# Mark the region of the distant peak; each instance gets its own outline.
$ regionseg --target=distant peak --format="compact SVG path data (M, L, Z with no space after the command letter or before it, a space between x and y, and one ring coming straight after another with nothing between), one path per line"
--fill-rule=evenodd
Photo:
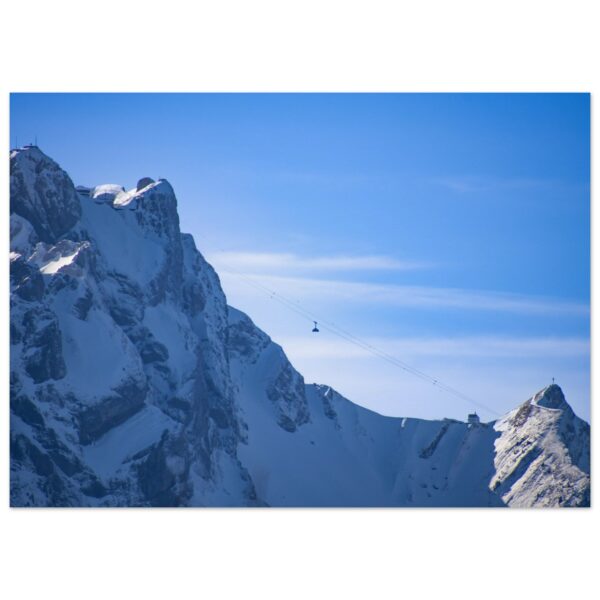
M34 177L41 169L62 170L56 161L47 155L36 145L27 145L22 147L10 150L10 161L11 169L19 169L25 172L31 172L31 177Z
M36 145L30 144L21 147L12 149L10 155L11 160L27 158L28 159L38 161L43 159L48 160L52 160Z
M568 405L562 390L558 384L551 384L537 393L533 398L533 403L542 407L556 409L564 408Z

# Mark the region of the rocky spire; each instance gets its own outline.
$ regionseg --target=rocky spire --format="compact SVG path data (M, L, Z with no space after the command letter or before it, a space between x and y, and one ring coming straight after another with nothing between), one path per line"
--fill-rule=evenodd
M16 213L30 222L39 238L46 243L54 243L68 232L78 221L81 215L80 201L72 181L66 173L51 159L35 146L28 146L12 151L10 157L10 185L11 213Z

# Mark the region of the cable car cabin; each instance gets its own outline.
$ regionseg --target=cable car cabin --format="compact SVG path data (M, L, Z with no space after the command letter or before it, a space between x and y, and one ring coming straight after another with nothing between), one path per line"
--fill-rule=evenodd
M319 330L317 326L317 322L315 321L313 321L314 325L314 329L313 327L312 332L315 332L313 333L319 332Z
M468 421L467 421L469 425L474 426L480 425L480 419L477 413L472 413L468 415Z

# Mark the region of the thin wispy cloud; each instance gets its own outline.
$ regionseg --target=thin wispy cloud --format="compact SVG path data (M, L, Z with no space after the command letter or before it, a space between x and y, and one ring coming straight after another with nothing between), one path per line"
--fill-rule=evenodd
M348 303L358 305L383 305L407 308L424 309L443 309L497 311L531 314L568 314L585 316L589 314L589 305L583 303L508 293L465 289L346 281L337 279L319 279L304 277L289 277L266 274L245 274L243 278L225 269L220 271L225 280L226 289L235 290L235 294L246 293L257 293L246 288L245 278L254 280L264 286L288 298L312 305L319 305L335 303Z
M243 252L223 251L206 255L210 263L227 270L239 270L245 272L273 272L286 273L300 271L394 271L421 269L431 267L427 263L415 261L406 261L383 255L346 256L342 255L306 257L291 253L255 252Z
M370 337L363 341L389 354L400 358L413 357L484 358L531 360L580 357L589 355L590 344L588 339L576 337L517 337L495 336L465 336L463 337L398 337L392 338ZM334 360L369 358L373 356L369 351L342 339L322 337L315 345L314 335L285 337L277 341L295 358L328 359Z
M485 192L500 191L557 190L570 190L583 189L583 184L573 184L554 179L532 178L501 178L478 176L450 176L432 179L432 181L435 185L440 186L454 192L464 194L473 194Z
M367 337L364 341L426 373L503 412L529 397L532 389L539 389L556 377L568 394L572 404L581 414L585 414L589 392L589 339L577 337L528 337L491 335L454 337ZM350 396L384 414L399 416L414 415L427 416L432 409L438 414L455 418L464 418L464 413L473 407L467 402L462 402L428 383L399 370L389 363L379 359L367 350L326 333L317 340L313 336L283 336L277 339L295 366L308 377L307 381L326 382L341 393ZM484 410L481 416L487 419L497 416Z

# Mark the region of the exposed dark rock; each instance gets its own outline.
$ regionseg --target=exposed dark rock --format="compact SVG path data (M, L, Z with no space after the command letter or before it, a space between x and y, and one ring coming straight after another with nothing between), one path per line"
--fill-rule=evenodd
M134 326L137 322L135 313L131 309L130 307L114 303L110 305L110 315L119 326L124 327L130 326Z
M140 349L140 356L145 364L157 362L163 362L168 360L169 356L168 350L164 345L157 341L152 339L147 339Z
M153 179L149 177L144 177L137 181L137 183L136 190L139 191L148 186L154 183Z
M82 485L81 490L83 494L90 497L97 498L101 498L105 496L108 492L106 488L97 478L93 477L86 483Z
M87 444L99 438L112 428L122 423L143 408L147 387L133 380L129 380L114 390L115 394L104 399L95 405L81 411L78 416L80 440L82 444Z
M206 299L201 285L197 282L185 282L182 289L182 296L184 308L190 315L195 316L203 310L206 304Z
M50 379L58 380L66 376L66 367L63 356L61 332L56 318L50 313L43 315L34 315L31 310L26 316L29 326L35 326L39 328L27 335L26 346L23 353L23 358L26 372L32 378L35 383L40 383ZM40 319L47 316L46 320Z
M320 395L322 400L324 413L327 418L335 422L339 428L339 424L337 420L337 413L333 407L331 401L332 397L335 392L329 387L325 392Z
M140 487L147 501L154 506L176 506L178 503L178 497L175 490L176 478L167 466L166 457L166 446L170 436L165 432L159 444L151 450L147 458L138 468L138 474Z
M227 347L230 355L242 357L252 363L255 363L261 352L271 341L269 337L256 327L249 317L230 307L229 312L235 314L236 318L233 324L230 324L227 329Z
M513 418L513 424L518 427L524 424L531 413L532 409L532 405L529 400L523 403Z
M22 335L20 330L15 323L11 320L10 327L10 344L15 345L20 343L22 339Z
M66 475L70 477L84 470L84 467L80 460L58 437L55 430L51 428L45 428L38 433L37 439L43 448L51 458L54 464Z
M40 476L44 477L54 473L54 465L50 457L30 441L26 436L19 434L14 439L11 448L11 458L23 461L24 460L30 461L36 473Z
M267 389L267 396L276 408L278 413L277 420L278 424L286 431L294 431L303 424L309 422L310 416L308 409L304 380L300 374L294 369L290 363L286 361L283 367L278 375Z
M93 304L93 296L92 291L88 289L74 304L74 311L78 318L82 320L86 320L89 312Z
M554 384L549 386L539 394L535 396L535 400L539 406L543 406L549 408L563 408L567 405L561 388L558 385Z
M40 239L48 243L54 243L77 223L81 215L80 200L71 179L54 161L45 155L36 147L29 147L11 153L10 170L10 190L11 210L29 221Z
M297 428L296 424L291 418L284 414L280 414L277 421L279 426L286 431L291 432L296 432Z
M172 397L168 399L168 404L165 409L168 415L177 421L184 423L189 422L192 408L188 400L176 397Z
M230 425L230 420L226 414L223 410L219 408L213 407L210 411L210 415L211 419L215 422L218 427L222 429L228 428Z
M451 424L451 421L445 421L430 444L421 450L419 454L420 458L426 459L431 457L437 448L440 442L444 436L447 432Z
M166 256L161 269L145 291L146 296L150 305L155 306L165 298L167 291L180 298L182 294L183 280L183 253L177 208L177 202L172 188L166 180L159 180L159 184L140 194L138 201L139 210L135 213L136 219L141 227L150 234L161 238L165 243L164 248Z
M44 294L45 287L42 275L36 267L27 263L22 257L15 260L11 261L10 270L11 283L14 288L16 293L24 300L32 302L41 300Z
M29 425L33 427L42 427L44 424L44 418L35 405L27 396L21 395L14 397L11 393L10 407L11 411Z

